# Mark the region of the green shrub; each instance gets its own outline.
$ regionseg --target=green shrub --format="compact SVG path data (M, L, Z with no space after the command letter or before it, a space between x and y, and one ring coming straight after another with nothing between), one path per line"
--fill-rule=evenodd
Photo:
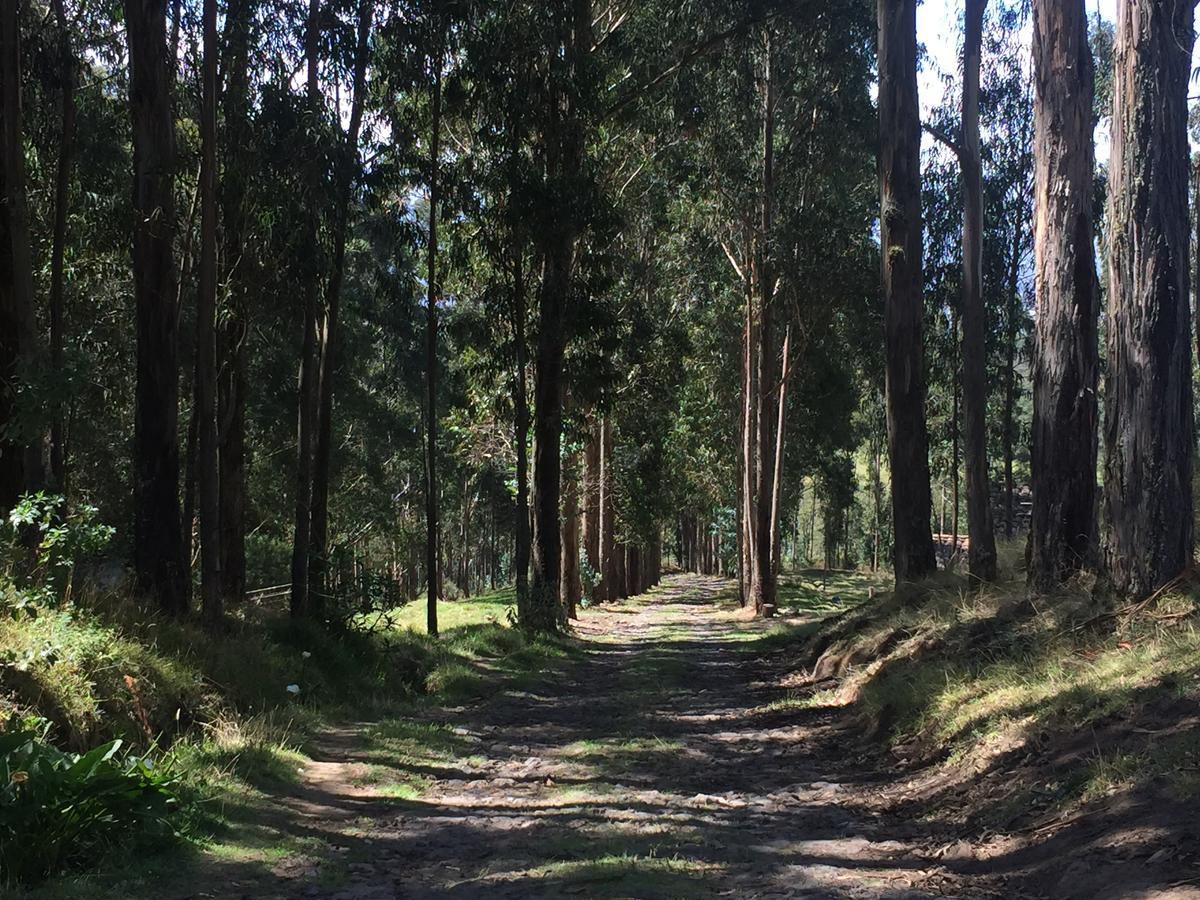
M67 593L75 566L79 561L96 556L108 545L115 533L114 528L97 522L98 510L89 504L69 509L65 497L40 492L22 496L5 523L0 523L0 563L4 588L4 604L12 614L31 612L33 603L51 604L60 601Z
M179 803L175 793L176 779L168 766L155 766L149 758L123 754L121 740L110 741L84 754L64 753L46 741L49 724L41 719L28 719L0 734L0 884L30 883L59 871L90 864L115 847L143 841L168 839L176 833L169 818Z

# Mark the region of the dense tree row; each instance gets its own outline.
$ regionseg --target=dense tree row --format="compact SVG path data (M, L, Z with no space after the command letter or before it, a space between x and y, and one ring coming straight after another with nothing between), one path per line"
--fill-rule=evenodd
M120 528L139 591L174 616L198 607L213 626L254 587L286 583L293 616L339 621L367 606L425 598L432 632L440 599L513 580L519 620L535 630L559 630L580 606L638 593L659 579L665 563L738 577L743 603L771 615L784 565L892 565L898 582L916 581L959 553L964 505L971 577L997 577L996 537L1023 531L1022 488L1030 483L1029 583L1046 592L1081 570L1104 569L1121 592L1144 597L1190 564L1193 537L1187 94L1193 24L1189 4L1121 2L1114 36L1087 18L1083 2L965 2L961 66L928 116L919 105L916 0L689 3L306 0L299 2L129 0L119 9L61 0L22 0L0 13L0 176L0 507L39 490L94 504ZM1111 92L1112 136L1105 219L1100 214L1092 132ZM1103 488L1097 481L1103 396ZM1021 42L1031 16L1034 56ZM1107 277L1096 276L1097 234Z

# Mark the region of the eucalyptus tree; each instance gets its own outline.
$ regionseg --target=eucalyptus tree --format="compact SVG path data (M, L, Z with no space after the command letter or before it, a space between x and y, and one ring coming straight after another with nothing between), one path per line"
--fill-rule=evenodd
M1033 266L1033 230L1028 227L1034 216L1034 98L1025 33L1030 13L1022 2L994 4L991 19L985 31L982 117L987 136L984 175L985 203L989 213L985 221L983 264L984 293L988 301L991 328L988 341L989 381L994 385L993 403L1001 412L991 420L993 446L990 457L1000 461L1002 473L1002 520L1005 537L1014 538L1017 525L1017 477L1025 479L1029 440L1028 383L1024 374L1033 323L1029 314Z
M306 166L307 235L313 252L307 266L298 403L296 505L292 561L291 609L295 617L319 614L327 591L325 568L329 551L329 502L337 348L352 191L361 170L359 145L365 106L375 4L364 0L356 5L352 25L343 28L335 10L321 5L321 0L310 0L305 28L306 113L310 154ZM324 85L332 86L335 97L341 98L343 83L349 96L347 126L342 127L340 107L330 116ZM334 53L322 67L322 49L331 46ZM349 39L328 40L326 30Z
M321 256L320 201L323 190L323 169L318 151L317 130L324 117L320 77L321 21L321 0L309 0L304 30L305 89L310 157L305 168L305 235L311 249L305 272L303 325L297 396L295 507L291 570L290 611L294 618L308 617L312 612L311 555L314 471L319 409L319 352L320 302L319 293Z
M8 2L0 13L0 145L4 211L0 226L0 328L5 334L0 340L0 435L0 502L7 510L20 494L45 488L50 473L46 470L45 445L37 413L28 399L20 405L17 394L23 390L27 398L43 364L44 349L37 322L26 172L22 76L21 3Z
M77 105L76 94L79 65L75 57L71 24L67 17L64 0L52 0L51 5L57 30L58 65L57 69L60 112L54 182L54 203L51 245L49 295L48 299L49 363L51 371L62 373L66 365L65 342L65 261L67 245L67 234L75 156ZM50 432L50 473L54 486L65 494L67 478L66 429L65 405L60 394L53 399Z
M929 475L922 326L922 260L920 143L921 135L917 90L916 0L878 0L879 130L880 223L883 294L885 307L886 373L890 470L893 474L892 493L894 541L893 562L897 584L920 579L937 569L930 525L932 502Z
M332 162L332 213L329 226L332 246L324 286L322 318L318 334L317 417L314 449L311 542L311 563L315 568L309 579L323 594L328 592L325 570L329 549L329 504L334 406L333 402L340 334L340 312L346 265L346 247L349 234L352 192L361 171L360 139L367 98L367 71L370 64L375 5L371 0L359 0L354 21L349 80L350 99L348 120L344 129L340 126L341 110L337 110L338 124L335 133L336 148Z
M1189 311L1188 120L1187 98L1194 33L1194 4L1157 0L1121 0L1117 6L1112 153L1110 160L1108 270L1109 283L1108 370L1106 385L1104 505L1107 525L1106 567L1118 591L1135 598L1148 596L1191 564L1193 548L1192 462L1194 441L1191 326Z
M1029 549L1029 584L1036 591L1049 591L1072 574L1096 564L1097 455L1098 291L1093 248L1093 71L1085 5L1082 0L1034 2L1034 54L1036 97L1036 265L1037 338L1033 370L1034 409L1032 465L1033 511Z
M471 212L484 265L479 266L482 293L491 328L491 352L485 357L499 363L508 372L507 383L511 401L514 498L512 524L514 547L512 564L519 617L527 615L531 543L528 445L530 421L528 381L529 288L533 280L529 221L534 198L533 128L536 114L523 99L535 88L530 79L535 78L532 52L512 52L515 34L529 38L498 5L482 3L474 6L465 30L462 62L469 100L467 105L472 153L465 161L472 169L468 176L478 199Z
M970 576L979 581L992 581L997 577L996 554L988 465L986 416L987 404L985 336L986 328L986 309L983 291L984 192L980 137L980 82L982 63L983 31L987 0L966 0L963 61L963 124L961 156L964 188L963 241L962 353L966 456Z
M199 193L201 212L201 240L196 312L195 390L197 415L199 422L199 472L202 617L210 627L219 624L223 616L223 580L221 574L218 401L217 396L217 349L216 344L218 279L217 238L218 202L218 118L218 67L217 0L204 0L202 8L202 46L200 131L202 143Z
M247 373L250 338L249 328L253 257L249 243L252 211L247 208L247 196L253 165L251 54L257 39L254 0L230 0L226 8L224 39L224 76L220 98L224 141L219 148L224 168L220 192L222 272L226 290L224 307L218 319L218 358L219 486L220 566L224 597L234 600L244 597L247 586L246 557L247 473L246 441Z
M137 375L134 450L134 560L139 590L155 598L164 611L177 615L186 612L179 503L177 271L173 245L175 230L175 126L172 102L173 65L167 37L165 0L126 0L124 5L129 64L129 83L133 141L133 227L132 262L136 311Z

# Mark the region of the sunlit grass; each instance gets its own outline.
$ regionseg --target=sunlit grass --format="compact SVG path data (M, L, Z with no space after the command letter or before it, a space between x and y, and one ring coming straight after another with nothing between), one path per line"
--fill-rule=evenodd
M564 889L574 893L585 890L587 896L600 897L674 896L705 896L705 879L718 872L718 867L713 864L680 856L660 856L628 852L599 855L593 858L557 861L529 870L531 874L548 883L561 883Z
M989 759L1017 750L1068 741L1082 730L1100 729L1154 715L1154 707L1200 691L1200 638L1195 597L1184 592L1158 598L1151 609L1126 612L1101 605L1082 589L1027 602L1023 580L1011 580L973 592L960 578L940 576L904 603L885 595L832 626L825 639L826 654L854 661L834 688L791 694L768 707L777 710L839 705L856 700L862 713L892 741L950 765L984 766ZM1192 796L1200 785L1200 734L1191 726L1181 734L1157 737L1153 729L1116 738L1115 746L1100 744L1091 758L1073 765L1044 792L1052 803L1093 799L1153 778L1167 778L1181 794Z
M492 623L507 624L509 609L515 613L516 603L515 589L510 586L494 591L490 591L471 597L452 600L441 600L437 606L439 631L447 631L465 626ZM427 624L427 606L423 597L392 612L389 617L398 629L411 628L424 632Z

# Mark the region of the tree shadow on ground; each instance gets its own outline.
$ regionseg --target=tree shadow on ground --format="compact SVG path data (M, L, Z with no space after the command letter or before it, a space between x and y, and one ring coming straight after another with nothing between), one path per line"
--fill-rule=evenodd
M397 725L389 745L386 726L348 728L318 750L317 763L334 773L284 790L271 811L252 804L224 811L249 837L244 858L205 858L185 889L153 896L196 896L195 883L212 885L211 896L380 898L621 896L646 898L725 896L897 898L939 894L959 897L1031 895L1038 886L1058 884L1056 896L1091 896L1064 884L1063 856L1081 850L1097 854L1130 817L1128 808L1063 826L1036 843L998 847L988 854L945 852L965 835L947 785L919 798L880 800L911 774L862 742L844 708L771 708L786 694L779 677L796 666L796 642L805 632L807 617L782 624L751 620L737 610L736 590L726 580L679 575L645 597L584 615L578 652L540 680L461 707L429 712L419 726ZM359 765L379 766L387 777L425 785L421 797L383 796L377 787L356 789L336 772ZM1152 845L1154 829L1173 823L1165 807L1141 818L1123 846L1142 853ZM442 743L431 757L405 750L413 729L431 728ZM1137 864L1122 875L1130 892L1154 883L1159 871ZM805 616L823 613L824 593L809 599ZM281 857L270 852L282 842L307 849ZM1079 876L1076 884L1098 887L1096 880Z

